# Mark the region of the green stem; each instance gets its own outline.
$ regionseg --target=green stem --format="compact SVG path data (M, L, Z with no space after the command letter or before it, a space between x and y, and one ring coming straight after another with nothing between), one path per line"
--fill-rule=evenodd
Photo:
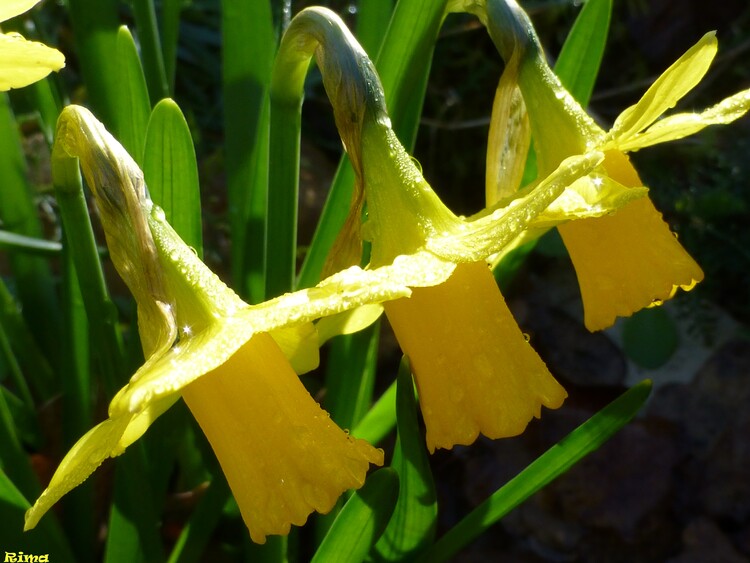
M357 176L361 178L360 132L365 119L388 120L382 88L371 61L337 15L323 8L308 8L299 13L292 21L284 36L274 65L270 89L271 109L269 169L269 188L267 210L266 265L266 297L272 297L293 289L296 266L296 225L298 192L301 109L304 91L304 81L312 56L316 54L326 91L332 104L337 127Z

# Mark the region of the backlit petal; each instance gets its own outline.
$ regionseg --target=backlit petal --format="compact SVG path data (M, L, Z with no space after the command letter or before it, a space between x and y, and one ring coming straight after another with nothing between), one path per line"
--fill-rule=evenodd
M403 350L409 358L418 388L420 404L427 429L427 446L431 452L438 448L451 448L457 444L471 444L481 433L493 439L521 434L532 418L541 416L541 406L558 409L567 395L526 340L509 311L491 273L484 262L459 265L449 280L440 286L414 290L411 298L385 303L385 311Z
M653 145L683 138L698 132L707 126L719 124L728 124L741 117L750 109L750 90L744 90L724 100L701 113L682 113L670 116L660 120L643 132L628 139L616 139L616 145L619 150L626 151L633 151Z
M291 524L302 525L313 510L327 514L343 491L362 486L370 463L383 465L383 453L362 440L355 439L336 426L306 391L278 348L268 335L261 334L254 337L226 363L184 389L183 396L210 442L223 469L253 541L264 544L267 534L288 534Z
M65 60L62 53L41 43L29 41L16 34L0 34L0 91L23 87L42 79L52 71L56 71L63 67Z
M27 11L37 4L41 0L3 0L0 4L0 22L2 22L19 15Z
M608 144L628 143L635 136L657 120L664 112L673 107L688 92L694 88L706 73L717 51L717 42L714 31L703 36L699 42L690 49L663 73L654 83L637 103L622 112L607 135L606 148L610 148Z

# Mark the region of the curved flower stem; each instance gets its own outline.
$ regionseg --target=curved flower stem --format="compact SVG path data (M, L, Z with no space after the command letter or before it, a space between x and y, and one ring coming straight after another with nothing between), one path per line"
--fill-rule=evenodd
M271 120L266 240L266 297L272 297L293 289L296 257L296 235L301 114L305 78L311 58L315 55L322 75L325 88L332 103L337 126L358 177L361 173L359 149L359 135L365 114L370 111L376 118L387 119L382 88L372 63L338 16L329 10L321 8L311 8L302 11L295 17L283 37L273 70L270 88Z

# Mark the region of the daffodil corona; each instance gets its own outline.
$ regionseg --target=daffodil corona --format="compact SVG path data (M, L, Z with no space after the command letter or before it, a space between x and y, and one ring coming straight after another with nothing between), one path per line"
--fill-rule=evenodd
M394 267L423 275L409 297L384 303L385 312L412 367L427 428L427 446L431 450L472 443L480 433L495 438L520 434L532 418L540 415L541 407L558 408L567 395L523 336L512 317L485 262L538 220L558 222L559 217L547 210L576 180L594 169L603 158L597 151L564 162L533 190L504 201L479 216L466 219L454 215L437 197L391 129L380 82L370 60L337 16L326 9L305 9L294 19L282 41L276 64L277 76L296 76L294 85L279 81L272 93L284 107L298 107L308 60L316 52L324 83L334 109L337 126L358 179L349 220L333 251L334 259L344 256L356 263L360 252L351 252L352 242L371 241L370 269ZM614 208L589 206L582 213L604 214ZM367 206L367 219L360 225L363 199ZM629 197L639 197L642 193L630 192Z
M119 455L145 432L152 422L182 396L211 442L254 541L262 544L268 534L287 534L291 524L303 524L312 511L328 512L344 490L362 486L369 464L383 464L383 452L349 435L336 426L303 387L286 356L296 356L303 366L317 364L317 345L310 322L322 316L409 294L409 287L390 281L398 276L353 268L340 273L312 288L255 306L248 306L207 269L167 223L163 212L149 200L140 170L121 147L86 109L69 105L60 116L53 154L53 174L59 181L77 158L95 195L113 261L136 298L146 362L110 403L109 418L88 432L66 455L45 491L26 515L26 529L33 528L41 516L63 495L86 479L105 459Z
M713 33L709 33L659 77L637 104L624 110L607 133L599 127L564 88L548 65L529 18L514 0L488 0L482 3L458 0L453 7L473 12L484 22L520 89L530 124L536 150L539 178L545 177L566 158L594 150L602 151L606 157L597 173L598 181L612 182L626 189L642 188L643 184L625 153L693 134L709 125L729 123L743 115L750 107L750 90L743 91L700 113L678 114L658 119L702 79L716 53L717 43ZM683 248L648 198L641 198L608 215L560 224L559 229L577 272L583 300L586 326L592 331L609 327L617 316L624 316L672 297L678 288L689 290L704 277L702 270ZM497 153L487 158L502 158Z

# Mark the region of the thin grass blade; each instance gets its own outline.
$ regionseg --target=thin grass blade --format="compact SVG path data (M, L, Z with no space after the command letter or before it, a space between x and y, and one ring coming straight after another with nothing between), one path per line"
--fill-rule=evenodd
M387 30L392 14L394 6L393 0L360 0L357 5L357 16L355 32L355 36L372 60L376 60L381 47L382 40Z
M6 94L0 94L0 177L3 183L0 193L0 220L7 231L38 239L43 237L33 192L26 175L26 164L22 150L19 132ZM46 259L15 252L8 255L15 282L15 289L22 309L22 313L37 342L53 366L59 366L61 351L58 335L61 329L61 322L53 277Z
M152 104L156 104L160 100L169 96L169 91L167 79L153 0L133 0L132 4L140 43L145 77Z
M352 429L352 434L371 443L376 444L383 440L393 429L396 425L396 381L385 391L357 425Z
M204 551L220 518L223 508L230 497L231 493L225 480L221 477L212 481L208 488L204 493L179 537L168 559L168 563L198 563L203 560Z
M261 302L264 292L264 268L266 189L268 182L269 107L268 90L277 43L269 1L237 2L233 0L222 0L222 50L225 150L232 244L232 272L235 288L253 303Z
M57 389L52 371L48 362L35 340L22 315L20 306L10 293L4 282L0 278L0 325L4 328L11 351L18 362L21 373L30 373L35 375L29 379L33 393L43 403L57 393Z
M174 88L175 73L177 58L177 51L179 36L180 17L183 4L183 0L163 0L162 4L161 21L161 33L162 53L169 96L173 96Z
M337 517L312 560L313 563L356 563L362 561L381 534L391 517L398 495L399 484L396 472L389 467L377 471L369 476L364 486L353 494Z
M0 529L0 543L6 551L23 552L27 554L49 554L49 560L62 563L75 563L79 561L73 554L56 520L52 517L44 518L34 530L24 533L22 524L25 512L30 506L29 502L10 479L6 473L0 467L0 519L4 524Z
M554 69L562 83L577 101L584 107L588 105L600 67L608 35L612 9L612 0L588 0L583 6L562 48Z
M522 472L488 498L435 543L419 561L438 562L448 560L530 496L567 471L581 459L598 448L633 418L648 398L652 387L651 382L647 380L630 389L579 427L533 462Z
M123 81L117 92L116 117L116 127L113 133L139 166L143 164L146 133L151 107L146 81L136 46L132 36L127 27L123 26L118 29L117 40L117 61L122 73Z
M436 531L437 519L437 503L435 487L425 443L425 439L419 425L414 385L408 362L404 357L399 370L397 384L397 406L398 436L391 466L398 473L400 486L398 500L390 521L387 527L375 546L371 559L375 561L404 561L413 560L423 551L433 543Z
M115 130L118 98L117 91L121 86L119 70L112 60L117 50L117 36L119 25L119 2L115 0L67 0L78 60L93 111L110 131Z

